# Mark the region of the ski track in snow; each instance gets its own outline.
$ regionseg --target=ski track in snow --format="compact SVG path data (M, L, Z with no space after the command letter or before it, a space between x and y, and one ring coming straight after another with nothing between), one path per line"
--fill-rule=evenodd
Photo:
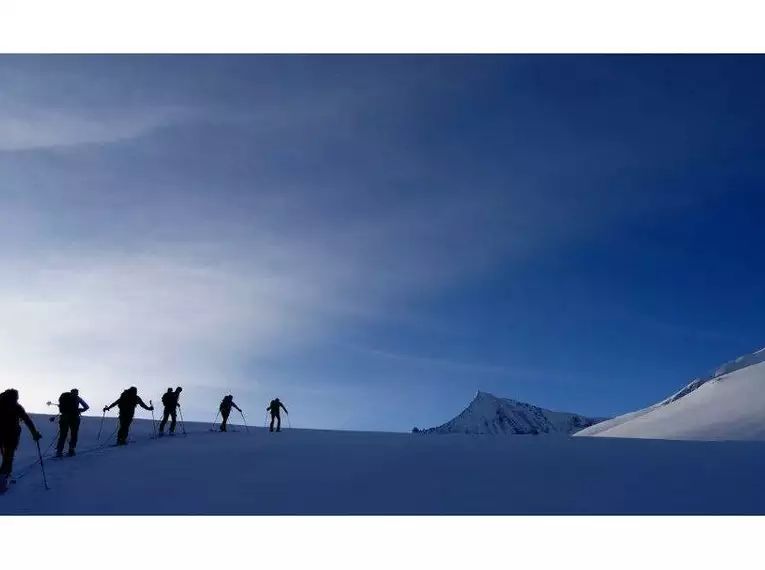
M231 515L286 515L657 514L765 514L765 442L706 442L570 437L543 438L460 435L423 435L286 429L272 434L260 427L228 434L209 432L209 424L185 424L189 434L151 440L152 421L136 420L131 431L133 445L84 453L95 444L100 417L83 417L78 457L44 461L50 489L46 492L37 463L0 498L0 514ZM36 458L36 448L25 428L14 469L17 473ZM57 425L47 422L47 416L34 416L34 422L44 434L43 451L51 442ZM114 419L104 426L104 438L113 431Z

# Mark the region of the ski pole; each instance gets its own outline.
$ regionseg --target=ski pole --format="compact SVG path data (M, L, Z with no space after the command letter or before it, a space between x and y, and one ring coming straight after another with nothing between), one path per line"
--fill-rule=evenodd
M96 449L101 449L105 448L108 443L114 435L118 432L119 428L119 424L105 440L105 441L96 447Z
M288 412L286 415L287 417L288 426L291 430L291 423L290 418Z
M247 432L249 432L248 426L247 425L246 420L242 411L240 409L240 413L243 419L244 424Z
M61 414L57 414L50 418L49 419L50 422L54 422L58 417ZM57 406L59 405L50 401L47 401L46 404L48 406Z
M178 408L180 419L183 435L186 436L187 434L185 428L185 423L183 419L182 409L179 405Z
M45 456L57 442L60 432L60 428L58 428L53 438L53 439L46 449L44 453L43 451L43 456Z
M47 479L44 467L43 459L42 454L40 447L39 438L36 442L37 447L38 451L38 455L40 463L43 476L44 484L46 490L50 490L47 483Z
M150 405L152 418L153 430L153 435L156 440L157 436L155 418L154 413L152 400L150 400Z
M220 410L217 411L219 412L216 412L215 418L210 429L213 431L215 427L216 421L217 423L217 418L220 412Z
M100 441L100 435L101 435L104 422L106 413L106 410L104 410L103 413L102 418L97 436L97 441Z

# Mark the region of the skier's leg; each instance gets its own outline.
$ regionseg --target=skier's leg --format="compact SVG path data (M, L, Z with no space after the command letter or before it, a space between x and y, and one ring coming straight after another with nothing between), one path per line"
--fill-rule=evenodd
M165 408L164 410L162 419L159 425L158 430L159 434L164 432L164 428L167 422L170 412L168 408Z
M117 437L117 443L122 444L126 443L129 431L130 424L132 421L132 416L127 414L119 415L119 427Z
M63 452L63 450L68 432L70 427L69 420L65 416L61 416L59 423L59 438L57 444L57 456L60 456Z
M12 472L14 457L20 438L21 428L19 425L17 430L10 430L2 435L2 457L3 455L2 465L0 465L0 476L10 476Z
M269 431L273 432L274 428L275 414L273 413L271 413L271 418L270 422Z
M227 431L226 426L227 428L227 421L230 413L230 409L229 411L222 411L221 414L222 420L220 428L221 431Z
M119 444L123 442L125 437L125 418L123 415L119 415L118 418L119 426L118 424L117 439L117 443Z
M170 433L174 433L176 427L177 419L177 414L176 409L174 409L169 412L171 419L170 429Z
M70 428L69 453L73 454L78 442L78 436L80 424L80 419L79 415L78 415L71 419Z
M129 431L134 417L132 413L127 419L127 423L125 431L125 443L127 443L128 435L129 437Z
M281 422L280 414L278 412L276 415L277 422L277 426L276 431L279 432L280 432Z
M0 433L0 451L2 454L2 464L0 464L0 477L5 477L11 474L12 457L9 443L9 434L4 433Z

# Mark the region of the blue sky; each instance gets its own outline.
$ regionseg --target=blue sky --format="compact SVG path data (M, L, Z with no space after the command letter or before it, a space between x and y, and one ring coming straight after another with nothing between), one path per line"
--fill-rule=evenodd
M459 413L478 389L551 408L593 415L615 415L656 402L720 363L765 346L762 208L765 59L753 56L571 56L331 57L222 56L6 57L0 60L0 289L0 373L31 411L44 411L44 402L74 385L97 408L131 384L156 401L167 386L183 385L187 419L212 419L220 397L230 391L257 424L269 399L281 396L295 425L324 428L401 430L436 425Z

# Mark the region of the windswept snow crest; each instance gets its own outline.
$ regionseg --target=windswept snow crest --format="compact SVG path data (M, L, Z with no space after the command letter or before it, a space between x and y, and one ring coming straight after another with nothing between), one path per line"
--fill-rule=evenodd
M708 375L695 380L668 398L652 406L611 419L578 432L576 436L595 436L662 439L717 440L748 440L765 441L765 348L723 364Z
M510 399L499 398L487 392L478 391L474 399L462 413L448 422L440 426L423 430L422 433L447 434L453 433L498 435L549 434L559 434L568 435L604 420L591 418L572 413L551 411L529 404Z

